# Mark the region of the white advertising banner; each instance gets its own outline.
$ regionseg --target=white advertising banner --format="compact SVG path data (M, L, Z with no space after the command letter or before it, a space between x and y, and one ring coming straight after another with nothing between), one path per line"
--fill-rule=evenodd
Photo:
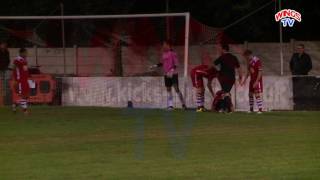
M164 84L163 77L68 77L63 79L63 83L62 102L64 106L94 106L117 107L127 107L128 101L132 102L134 107L141 108L166 108L167 93ZM265 110L293 110L293 101L292 82L290 77L267 76L263 78L264 84L264 94L263 92ZM239 86L237 83L231 92L233 101L237 110L248 110L248 85L244 86ZM194 90L189 79L179 78L180 89L184 96L188 107L196 107ZM206 107L210 109L213 97L206 90ZM178 96L176 94L173 89L175 107L181 107ZM218 81L214 81L214 92L218 91L220 88Z

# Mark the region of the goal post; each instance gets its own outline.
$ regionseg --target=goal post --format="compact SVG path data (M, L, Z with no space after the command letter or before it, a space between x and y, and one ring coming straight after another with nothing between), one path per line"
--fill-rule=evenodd
M189 62L188 64L189 58L189 42L190 26L190 13L185 13L185 41L184 58L184 77L186 78L188 75L188 66Z
M43 20L44 21L64 20L62 25L62 22L61 25L61 37L57 37L57 38L61 38L62 42L64 42L63 44L65 44L65 36L64 24L68 20L99 20L118 19L122 19L145 18L152 18L177 17L184 18L184 38L183 61L183 73L184 77L187 77L188 73L189 49L189 44L190 22L190 14L189 12L185 12L183 13L168 13L146 14L134 14L112 15L72 15L50 16L0 16L0 22L3 21L18 21L20 20L24 22L28 23L28 21L40 21L39 24L41 24ZM65 75L66 71L66 66L64 62L64 66L63 69ZM64 46L63 48L62 43L60 48L64 49L65 52ZM145 37L148 38L153 38L151 37ZM66 59L66 57L62 58Z
M61 93L61 100L63 105L71 105L124 107L130 100L138 107L164 107L166 103L166 93L163 88L162 73L161 69L150 70L150 66L160 62L162 55L162 40L170 39L173 44L173 48L177 54L179 62L176 70L181 76L181 89L184 95L188 106L193 107L194 92L188 77L191 69L204 62L212 63L217 54L216 49L216 44L219 40L221 29L208 26L190 16L190 12L182 13L139 14L115 15L85 15L35 16L0 16L0 39L8 42L11 60L18 55L19 48L23 47L28 49L28 64L32 66L37 65L42 73L51 75L59 80L56 92ZM60 76L68 76L63 78Z

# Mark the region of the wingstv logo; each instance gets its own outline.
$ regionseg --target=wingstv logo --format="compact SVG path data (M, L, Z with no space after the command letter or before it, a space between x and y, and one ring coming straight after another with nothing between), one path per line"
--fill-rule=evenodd
M275 14L275 18L276 22L281 22L283 27L288 27L286 26L293 27L295 23L295 21L301 22L301 14L298 12L294 10L290 9L284 9Z

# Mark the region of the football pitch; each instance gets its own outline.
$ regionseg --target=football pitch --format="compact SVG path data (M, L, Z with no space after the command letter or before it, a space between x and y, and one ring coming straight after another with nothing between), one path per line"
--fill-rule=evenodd
M8 108L0 108L0 180L38 179L42 180L53 179L92 179L96 180L103 179L227 179L320 179L320 112L269 112L261 115L241 113L225 114L187 112L178 110L170 112L162 110L124 109L73 107L32 107L30 116L26 117L19 113L14 115Z

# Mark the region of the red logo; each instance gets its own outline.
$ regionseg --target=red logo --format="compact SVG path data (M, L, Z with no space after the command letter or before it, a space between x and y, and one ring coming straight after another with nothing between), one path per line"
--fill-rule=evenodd
M281 22L283 26L284 27L288 27L286 26L292 27L293 27L293 26L295 22L296 21L301 22L302 18L301 20L301 14L298 12L294 10L289 9L286 9L282 10L275 14L275 18L276 22L282 21Z

